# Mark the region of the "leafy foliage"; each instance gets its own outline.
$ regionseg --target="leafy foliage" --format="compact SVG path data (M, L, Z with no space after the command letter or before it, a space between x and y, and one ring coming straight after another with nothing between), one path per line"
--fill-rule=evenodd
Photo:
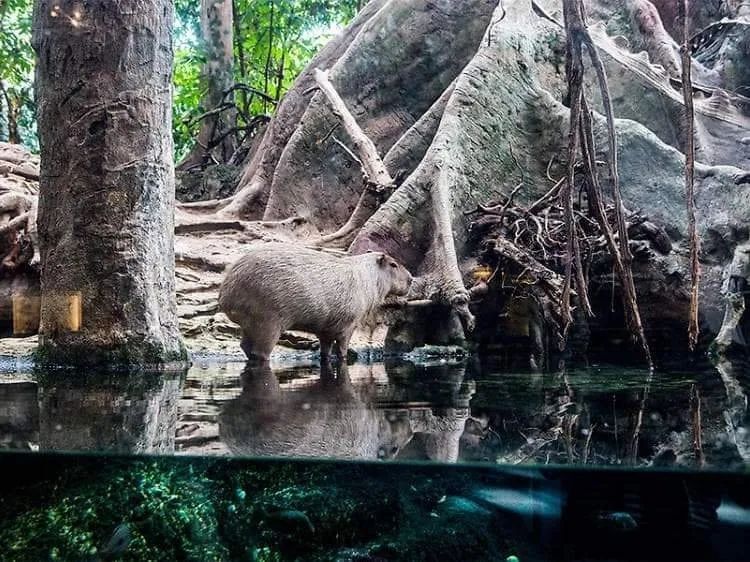
M353 17L362 0L234 0L235 24L235 80L265 94L273 100L279 100L315 52ZM0 139L19 141L33 149L37 149L33 79L34 54L31 46L32 0L0 0ZM200 2L196 0L176 0L173 128L176 158L181 158L191 147L200 125L195 119L210 108L201 107L207 85L201 74L205 57L200 24ZM237 99L241 112L238 125L242 127L258 115L271 114L275 105L259 96L240 92Z
M33 149L37 148L35 113L32 88L34 57L31 45L32 0L0 0L0 140L10 140L16 142L22 142Z
M234 27L235 83L246 85L266 96L239 91L236 98L240 111L238 127L248 126L255 116L271 114L275 106L267 98L278 101L292 84L299 73L319 48L353 17L360 2L356 0L335 1L331 0L233 0L235 23ZM178 159L189 150L200 126L195 118L211 109L202 106L206 85L201 75L204 53L201 41L199 3L187 0L176 0L177 18L177 42L175 68L174 127L175 150Z

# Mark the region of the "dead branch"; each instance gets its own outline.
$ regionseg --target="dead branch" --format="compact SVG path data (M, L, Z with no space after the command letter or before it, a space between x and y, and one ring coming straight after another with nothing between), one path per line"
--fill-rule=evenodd
M565 182L565 177L555 183L550 190L546 193L529 207L528 211L532 213L540 209L547 202L554 197Z
M685 175L688 223L688 236L690 244L691 284L691 292L688 334L689 347L691 351L695 349L699 335L699 294L700 272L699 256L700 246L697 232L694 187L695 161L695 124L693 95L691 71L692 65L692 58L689 44L690 40L688 10L688 0L679 0L679 15L683 24L683 43L681 48L682 60L682 69L683 93L685 108L684 118L685 138Z
M495 214L499 217L501 221L505 213L513 202L515 196L524 185L524 183L522 182L515 186L515 187L507 197L505 203L492 206L488 206L478 205L478 209L485 213Z
M355 150L359 155L362 161L364 170L372 181L380 185L390 185L393 180L378 153L374 144L362 130L328 78L327 73L317 68L314 73L316 82L331 103L334 112L341 120L347 133L353 141Z
M223 103L217 107L203 113L191 119L187 120L185 124L189 127L191 127L209 117L217 115L222 113L225 111L235 108L235 104L231 103Z
M548 14L536 1L532 0L531 3L532 10L540 17L549 21L559 27L561 28L565 27L560 22Z
M556 302L561 302L564 285L564 280L556 273L541 263L528 253L505 238L497 238L490 241L490 246L488 249L495 252L500 256L513 261L530 274L550 291Z

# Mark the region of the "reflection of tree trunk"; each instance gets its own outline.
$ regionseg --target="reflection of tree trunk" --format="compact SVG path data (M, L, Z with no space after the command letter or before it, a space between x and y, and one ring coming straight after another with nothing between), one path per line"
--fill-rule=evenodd
M41 386L39 392L40 416L40 450L75 451L98 451L114 453L170 453L174 451L179 399L182 394L181 379L177 377L160 379L133 377L104 387L94 384L79 385Z
M236 111L232 106L234 97L232 93L225 95L234 85L233 70L234 59L233 46L234 24L232 0L201 0L201 24L206 61L203 70L207 91L202 103L204 111L211 112L227 104L227 109L207 116L202 119L196 145L191 151L176 167L181 170L188 170L212 160L219 163L227 163L235 150L234 136L229 133L236 124Z
M102 362L117 364L153 364L182 358L183 350L177 325L174 268L174 178L172 158L171 92L173 2L169 0L140 3L137 10L122 2L81 3L77 0L40 0L35 6L34 46L38 56L36 78L41 156L41 172L38 229L41 249L42 285L40 358L44 361L68 364ZM71 318L83 314L83 322L78 331Z
M38 445L39 435L39 407L37 395L37 384L30 382L0 382L0 442L3 447L9 447L13 449L32 450Z

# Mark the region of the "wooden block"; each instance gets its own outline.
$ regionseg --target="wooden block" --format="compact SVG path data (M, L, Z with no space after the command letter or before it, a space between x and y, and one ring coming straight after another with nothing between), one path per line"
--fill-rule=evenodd
M40 318L41 298L38 296L31 296L14 294L12 298L13 336L22 336L38 333Z
M66 318L67 322L65 326L70 332L76 332L80 330L82 325L82 299L80 291L66 296L67 312L67 316Z

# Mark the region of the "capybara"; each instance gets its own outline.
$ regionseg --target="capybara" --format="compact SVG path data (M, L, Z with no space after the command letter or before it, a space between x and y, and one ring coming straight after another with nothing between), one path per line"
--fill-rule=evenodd
M219 307L230 319L241 326L243 334L241 347L249 359L267 360L283 331L293 329L313 333L319 338L321 358L327 360L335 341L335 356L345 360L351 336L356 326L371 315L390 296L403 296L408 292L412 278L406 269L386 254L373 252L359 255L340 257L294 245L278 243L252 245L249 251L230 268L222 284L219 295Z

